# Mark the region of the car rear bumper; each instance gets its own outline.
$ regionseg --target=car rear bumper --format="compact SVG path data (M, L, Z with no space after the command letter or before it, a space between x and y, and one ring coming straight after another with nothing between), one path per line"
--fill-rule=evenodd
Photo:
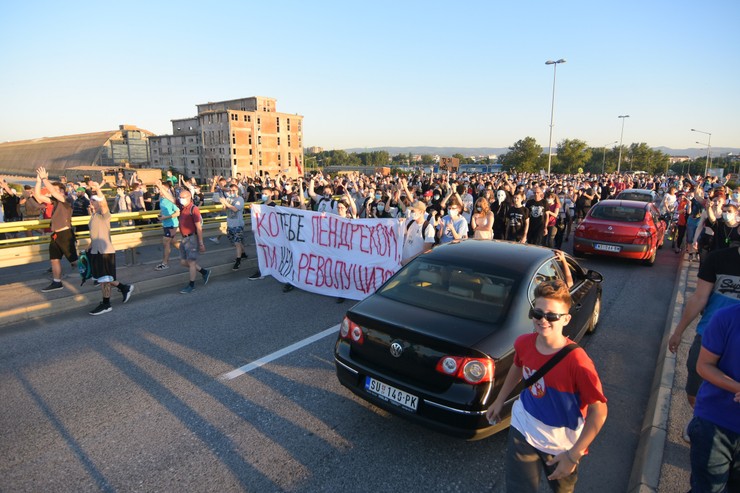
M488 422L485 417L485 410L477 410L431 397L421 389L409 386L390 377L367 369L353 362L347 361L335 354L335 363L337 376L340 383L361 398L384 410L437 431L456 437L471 440L482 439L508 427L509 419L492 426ZM419 401L416 411L408 410L383 399L367 391L364 384L365 379L369 376L418 397Z
M653 254L649 244L629 244L589 239L580 237L576 237L574 243L574 249L580 253L601 255L642 260L649 258ZM613 246L621 248L619 252L608 251L596 249L595 244Z

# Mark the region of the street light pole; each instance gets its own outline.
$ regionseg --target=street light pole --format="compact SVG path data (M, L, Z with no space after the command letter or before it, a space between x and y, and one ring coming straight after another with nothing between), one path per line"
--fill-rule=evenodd
M551 171L552 147L552 138L553 126L554 112L555 90L556 72L557 64L564 63L567 61L564 59L560 59L556 61L549 60L545 61L546 65L553 65L554 70L553 75L552 104L551 102L551 116L549 136L548 155L548 169L547 173L549 178Z
M710 160L711 150L711 133L700 130L695 129L691 129L692 132L702 133L703 134L708 135L708 143L706 143L707 147L707 154L704 177L705 176L706 177L708 172L708 168Z
M621 119L622 119L622 124L619 145L619 154L618 161L617 174L619 174L621 169L622 144L623 140L624 123L626 118L630 117L630 115L621 115L617 117Z
M608 143L603 146L603 150L602 169L602 176L605 172L605 162L606 146L608 145L612 145L617 143L617 141L613 141L615 142Z

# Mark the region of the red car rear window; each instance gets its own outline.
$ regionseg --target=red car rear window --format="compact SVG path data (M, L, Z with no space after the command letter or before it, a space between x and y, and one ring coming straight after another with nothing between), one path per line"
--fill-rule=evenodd
M592 209L591 214L592 218L622 222L642 222L645 216L645 211L641 208L618 206L598 206Z

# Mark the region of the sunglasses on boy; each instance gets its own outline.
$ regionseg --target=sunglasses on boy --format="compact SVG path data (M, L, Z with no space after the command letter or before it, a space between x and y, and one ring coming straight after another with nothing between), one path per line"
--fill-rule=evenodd
M530 308L529 313L529 318L532 319L540 320L544 318L549 322L555 322L560 320L564 316L569 314L561 314L549 312L543 312L542 310L535 308Z

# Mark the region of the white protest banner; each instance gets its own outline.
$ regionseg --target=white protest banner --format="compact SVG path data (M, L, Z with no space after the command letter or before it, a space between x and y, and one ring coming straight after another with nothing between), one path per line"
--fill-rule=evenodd
M271 207L257 204L251 206L252 229L256 242L259 266L262 275L270 275L282 282L288 282L299 288L320 294L360 300L371 294L399 269L402 256L403 242L402 224L396 219L346 219L336 215L279 206Z

